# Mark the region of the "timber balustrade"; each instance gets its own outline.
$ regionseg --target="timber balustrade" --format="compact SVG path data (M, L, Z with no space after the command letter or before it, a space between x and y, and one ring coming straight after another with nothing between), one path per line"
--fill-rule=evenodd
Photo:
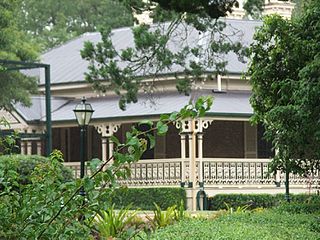
M196 173L197 185L200 180L203 181L206 186L217 185L254 186L275 186L276 181L280 181L283 186L285 179L284 174L280 174L276 176L268 172L268 165L271 159L250 159L228 158L201 158L202 166L202 179L199 179L199 159L197 159L196 166ZM141 160L130 165L131 175L128 179L123 180L119 180L119 184L125 184L131 186L179 186L183 178L186 186L188 186L190 172L189 167L190 163L190 159L172 158L174 159L161 159ZM296 185L308 187L320 187L320 171L318 170L317 172L307 176L302 176L290 174L290 185ZM73 170L75 178L80 176L80 162L65 162L65 166L69 167ZM90 174L89 169L86 174Z

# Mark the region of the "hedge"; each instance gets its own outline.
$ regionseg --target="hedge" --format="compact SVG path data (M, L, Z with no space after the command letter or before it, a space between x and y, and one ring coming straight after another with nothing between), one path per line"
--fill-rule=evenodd
M280 212L283 212L295 214L312 214L316 213L320 214L320 204L319 202L303 203L298 203L292 202L294 203L286 203L276 207L275 209ZM319 225L319 230L320 228L320 218L318 219Z
M112 195L112 201L115 205L116 208L126 207L130 204L132 209L151 210L155 209L154 202L162 209L166 209L171 206L176 205L180 205L182 200L186 208L186 193L185 189L181 188L171 188L165 187L167 188L121 188L115 189Z
M22 184L26 184L30 183L30 176L35 167L39 164L40 164L50 160L49 159L45 157L37 155L22 155L19 154L15 155L6 155L0 156L0 171L5 169L9 170L8 168L12 168L10 170L12 170L16 171L19 175L20 180L18 181ZM61 171L63 179L63 181L69 181L73 179L73 175L72 170L64 166L61 166Z
M235 208L239 206L243 206L248 205L251 210L258 207L269 208L278 206L286 202L285 197L284 199L284 194L274 194L276 195L270 194L218 194L209 198L209 210L216 210L225 209L227 208L226 204L231 207ZM297 194L295 195L290 195L291 202L296 203L320 203L320 196L314 194L310 195L304 194Z

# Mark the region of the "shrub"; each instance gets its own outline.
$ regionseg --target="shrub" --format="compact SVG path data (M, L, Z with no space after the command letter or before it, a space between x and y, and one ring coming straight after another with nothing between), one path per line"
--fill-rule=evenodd
M184 209L186 206L186 194L185 189L181 188L120 188L114 190L112 197L112 202L114 203L116 208L121 208L126 206L131 205L133 209L150 210L155 210L154 202L162 209L166 209L174 205L179 206L181 205L181 201L183 201Z
M100 211L95 220L95 224L94 225L101 239L108 239L111 237L123 237L129 235L131 236L137 233L136 230L139 226L134 226L136 225L131 223L136 222L136 217L137 211L130 211L129 207L123 208L116 212L113 205L105 211Z
M284 204L279 205L281 206L276 207L276 211L277 210L280 212L297 213L304 213L308 214L315 213L320 213L320 204L318 203L289 203L291 204L286 203Z
M26 180L31 184L22 184L21 172L17 172L20 167L20 163L19 156L9 156L2 158L0 169L0 182L1 186L0 197L0 239L59 239L58 235L63 235L64 239L89 239L90 229L80 221L76 220L83 216L89 219L91 215L86 212L81 211L84 205L83 196L78 195L78 190L82 184L80 180L65 182L62 173L62 154L58 151L54 151L50 156L50 160L39 161L32 170ZM83 182L84 189L88 189L88 183ZM74 195L75 201L69 201ZM96 205L104 205L102 203ZM63 207L66 210L62 211Z
M6 169L6 171L12 170L17 172L19 175L19 182L22 184L27 184L31 182L30 179L31 173L34 171L35 167L41 163L44 163L50 160L48 158L37 155L2 155L4 156L0 156L0 169L2 170ZM73 175L71 170L66 167L62 166L60 167L61 171L61 174L64 182L69 181L73 179Z
M153 225L153 229L165 227L172 224L176 221L177 221L177 212L176 205L169 207L168 207L166 211L162 211L160 207L159 206L155 204L154 217L153 219L149 217L148 218Z
M250 210L251 209L262 207L265 208L270 208L278 206L286 202L283 194L278 194L274 195L270 194L219 194L209 198L209 209L214 210L227 209L226 204L230 207L235 208L248 205ZM296 194L298 195L290 195L292 203L305 203L307 202L320 203L320 196L316 195Z

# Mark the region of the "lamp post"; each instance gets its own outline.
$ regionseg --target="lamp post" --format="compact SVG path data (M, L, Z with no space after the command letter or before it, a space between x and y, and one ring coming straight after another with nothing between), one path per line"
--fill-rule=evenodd
M87 126L88 126L94 111L92 107L89 103L86 103L86 99L87 98L83 97L80 103L76 105L74 111L78 124L80 128L80 178L84 178L85 168L85 135ZM82 187L79 194L83 196L85 195L85 191Z

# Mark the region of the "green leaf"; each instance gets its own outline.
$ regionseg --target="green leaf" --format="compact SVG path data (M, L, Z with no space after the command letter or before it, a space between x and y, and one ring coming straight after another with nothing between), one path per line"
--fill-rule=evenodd
M86 191L90 191L94 189L95 187L94 182L95 181L89 178L90 177L85 177L83 180L83 187L84 187Z
M167 114L162 114L160 117L160 121L166 121L170 119L170 116Z
M150 149L154 148L155 144L155 138L152 134L148 134L147 136L149 140L150 144Z
M95 158L90 161L86 163L89 165L90 170L94 172L98 169L102 162L100 159Z
M119 140L116 136L112 135L110 138L112 142L116 144L117 146L120 145L120 141Z
M139 139L136 137L131 137L127 143L127 145L132 146L140 144L139 143Z
M175 112L177 111L173 112L170 114L169 120L172 121L176 121L178 116L179 116L179 112Z
M156 126L157 128L157 134L160 136L162 136L166 134L168 130L168 126L162 122L160 121L158 121Z

